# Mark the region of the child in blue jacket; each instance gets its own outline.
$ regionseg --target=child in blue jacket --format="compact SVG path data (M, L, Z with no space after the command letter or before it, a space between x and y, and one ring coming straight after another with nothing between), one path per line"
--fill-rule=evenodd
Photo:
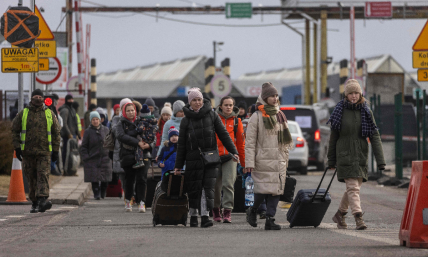
M158 157L158 166L163 169L162 170L162 175L161 179L163 179L164 174L168 171L170 171L174 170L175 163L176 157L177 146L179 131L173 126L171 126L168 132L168 136L169 140L164 142L164 146L161 151Z

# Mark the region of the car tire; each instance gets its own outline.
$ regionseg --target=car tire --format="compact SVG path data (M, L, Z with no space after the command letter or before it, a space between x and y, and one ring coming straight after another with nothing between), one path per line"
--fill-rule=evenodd
M300 167L298 170L298 172L302 175L307 175L307 166L302 166L304 167Z

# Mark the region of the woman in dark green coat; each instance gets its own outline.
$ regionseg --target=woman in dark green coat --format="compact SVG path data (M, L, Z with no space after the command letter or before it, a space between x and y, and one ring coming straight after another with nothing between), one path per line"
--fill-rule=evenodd
M328 164L331 169L337 167L338 181L346 183L346 190L341 201L339 208L333 219L339 229L346 229L345 216L350 206L355 219L357 230L362 230L367 228L362 217L362 212L360 198L360 190L362 183L367 181L368 157L368 142L372 143L372 148L379 170L385 169L385 163L380 136L371 111L367 106L367 102L363 96L361 88L357 80L349 79L345 85L345 98L337 104L328 122L331 123L331 133L328 154Z

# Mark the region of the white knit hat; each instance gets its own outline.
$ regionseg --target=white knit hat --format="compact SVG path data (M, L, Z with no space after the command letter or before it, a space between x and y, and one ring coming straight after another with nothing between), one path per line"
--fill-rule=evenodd
M123 106L127 103L132 103L132 101L128 98L123 98L120 102L120 110L122 110Z
M167 102L164 105L164 106L161 111L161 115L165 113L170 115L171 117L173 112L171 108L171 103Z

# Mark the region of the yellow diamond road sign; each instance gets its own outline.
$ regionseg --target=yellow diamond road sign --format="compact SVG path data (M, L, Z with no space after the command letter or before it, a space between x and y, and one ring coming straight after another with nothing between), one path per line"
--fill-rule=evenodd
M413 68L428 68L428 51L414 51L413 54Z
M39 57L42 58L56 57L56 49L57 51L56 45L56 41L42 41L36 40L35 43L35 47L39 48Z
M38 48L1 48L1 68L3 73L31 72L39 72L39 53Z

